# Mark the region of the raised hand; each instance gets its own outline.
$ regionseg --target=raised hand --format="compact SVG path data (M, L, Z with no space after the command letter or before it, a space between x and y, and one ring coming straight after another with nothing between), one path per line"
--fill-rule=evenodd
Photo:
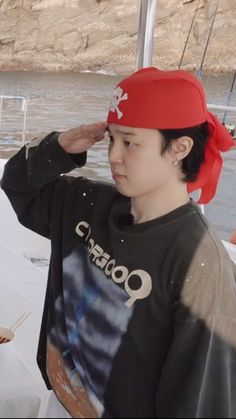
M82 125L78 127L62 132L58 137L58 141L61 146L67 153L74 154L81 153L86 151L90 148L97 142L103 140L104 136L107 126L107 122L99 122L87 125Z

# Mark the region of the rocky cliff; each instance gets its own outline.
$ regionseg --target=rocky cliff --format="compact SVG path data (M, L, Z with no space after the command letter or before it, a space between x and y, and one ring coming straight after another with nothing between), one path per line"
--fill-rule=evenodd
M101 70L123 74L135 70L135 57L137 45L137 32L139 17L139 0L0 0L0 70L78 71L90 70L94 71ZM235 43L236 39L236 0L157 0L157 9L155 27L153 55L153 64L161 68L172 68L181 65L182 68L195 69L202 66L204 71L217 72L224 72L235 71L236 67Z

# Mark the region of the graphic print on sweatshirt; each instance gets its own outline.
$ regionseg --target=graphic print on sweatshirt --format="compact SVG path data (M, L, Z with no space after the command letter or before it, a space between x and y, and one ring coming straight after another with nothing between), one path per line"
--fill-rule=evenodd
M91 236L91 226L85 221L80 221L76 227L76 233L87 243L89 256L93 263L105 272L106 276L112 279L116 283L121 285L126 290L127 296L125 303L128 307L133 306L137 300L144 299L148 297L152 289L152 279L149 273L142 269L138 268L130 271L126 266L117 264L116 260L97 243L94 240ZM130 283L135 283L135 286L130 285Z
M55 323L49 333L47 356L48 374L58 397L73 417L76 412L78 418L78 409L82 409L80 414L87 413L88 417L96 417L96 412L101 416L103 409L103 397L112 366L112 361L120 345L123 334L126 330L133 310L125 305L128 293L108 278L103 271L93 264L88 256L88 250L86 244L82 243L63 261L63 275L64 279L63 294L58 297L55 303ZM92 413L90 400L97 410Z

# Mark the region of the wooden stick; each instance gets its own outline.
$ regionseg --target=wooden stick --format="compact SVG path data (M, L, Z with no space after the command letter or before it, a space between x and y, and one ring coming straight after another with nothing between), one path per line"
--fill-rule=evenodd
M12 327L11 328L11 329L13 332L27 319L32 312L31 311L29 312L23 317L23 315L17 320L19 321L14 323L16 324Z
M29 313L25 312L13 323L9 329L14 332L29 316L32 312L30 311ZM6 337L1 337L0 340L0 344L8 342L10 339Z
M13 330L13 328L17 325L20 320L21 322L21 320L26 314L26 312L24 312L10 327L11 330Z

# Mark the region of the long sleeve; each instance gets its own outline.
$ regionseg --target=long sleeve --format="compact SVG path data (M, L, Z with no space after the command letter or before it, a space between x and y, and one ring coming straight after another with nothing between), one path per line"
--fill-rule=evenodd
M235 278L231 262L223 247L212 239L207 232L196 250L185 277L180 284L179 295L173 306L174 320L174 330L172 343L165 362L158 388L156 401L157 417L194 418L212 418L235 417L236 411L236 299Z
M53 132L40 141L37 138L25 146L14 156L5 165L3 176L1 182L1 186L7 195L14 209L19 220L23 225L39 234L49 238L50 236L50 218L51 210L55 188L60 187L59 183L63 183L61 174L67 173L77 167L83 166L86 161L86 153L74 155L68 155L58 143L58 132Z

